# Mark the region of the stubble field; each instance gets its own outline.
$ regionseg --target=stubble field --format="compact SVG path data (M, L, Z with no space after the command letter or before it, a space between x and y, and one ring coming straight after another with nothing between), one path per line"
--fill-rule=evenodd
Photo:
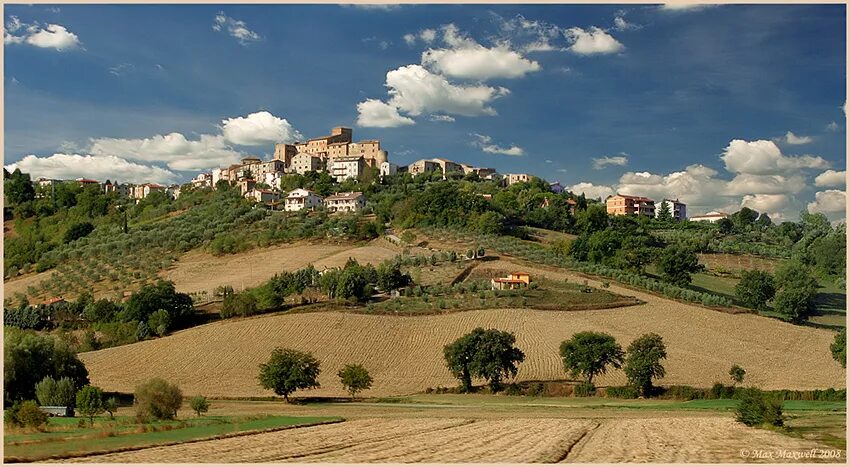
M784 450L801 453L817 448L830 449L817 444L767 431L744 427L727 417L666 417L631 419L476 419L454 418L412 419L363 419L336 424L295 429L248 436L73 459L74 462L99 463L134 463L271 462L374 463L385 462L426 463L430 462L451 463L474 462L478 463L641 462L777 462L790 459L751 459L740 454L755 447L767 451Z

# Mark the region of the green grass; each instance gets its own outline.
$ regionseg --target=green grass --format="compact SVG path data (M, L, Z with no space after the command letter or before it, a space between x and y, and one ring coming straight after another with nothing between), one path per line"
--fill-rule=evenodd
M334 417L301 417L279 416L237 417L208 416L168 422L159 422L146 425L133 424L130 417L124 417L111 421L103 417L96 419L95 426L81 428L77 426L79 419L65 419L55 418L50 420L48 432L4 435L4 455L6 459L13 458L34 460L57 456L116 450L135 447L184 442L192 440L220 436L240 432L261 431L296 425L307 425L338 420ZM138 432L143 427L150 431Z

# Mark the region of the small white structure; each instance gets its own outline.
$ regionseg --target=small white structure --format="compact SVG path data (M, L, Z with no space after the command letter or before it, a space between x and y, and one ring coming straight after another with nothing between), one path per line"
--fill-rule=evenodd
M309 190L299 188L290 192L285 199L284 210L290 212L299 211L305 209L311 210L318 206L322 205L323 199L318 195L316 193Z
M722 219L731 217L726 213L718 211L711 211L703 215L690 217L692 218L688 219L693 222L704 222L715 223Z
M531 176L529 174L521 173L516 174L512 173L506 174L505 181L508 186L515 184L515 183L528 182L531 180Z
M395 175L398 171L398 165L385 161L380 164L380 176Z
M279 198L278 193L272 190L264 189L259 189L255 188L245 193L245 198L246 198L259 203L270 203L278 200Z
M347 192L343 193L337 193L326 198L325 199L325 205L329 212L355 212L364 208L366 203L365 197L363 196L362 192Z
M175 200L179 198L181 190L181 186L176 184L175 184L166 188L166 193L171 199Z
M265 173L263 178L264 183L275 189L280 190L281 188L281 178L283 175L283 173Z
M212 173L199 173L196 177L192 179L191 184L196 188L211 187L213 186L213 177Z

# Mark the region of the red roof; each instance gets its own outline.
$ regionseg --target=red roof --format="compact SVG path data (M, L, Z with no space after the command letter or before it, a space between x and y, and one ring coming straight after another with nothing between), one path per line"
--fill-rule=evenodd
M54 297L49 299L44 302L45 305L51 305L60 302L64 301L65 300L61 297Z

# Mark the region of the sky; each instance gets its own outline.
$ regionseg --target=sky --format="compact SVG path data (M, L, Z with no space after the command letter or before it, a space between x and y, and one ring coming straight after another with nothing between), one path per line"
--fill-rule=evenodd
M198 173L252 156L271 158L275 144L325 135L335 126L352 127L355 140L379 138L391 161L401 165L423 158L442 157L507 173L526 172L595 198L621 193L683 200L691 216L713 210L735 212L745 205L778 220L797 220L802 209L824 213L834 222L845 218L846 56L845 5L728 5L681 8L659 5L47 5L5 5L4 19L5 165L39 177L115 179L124 182L185 182Z

